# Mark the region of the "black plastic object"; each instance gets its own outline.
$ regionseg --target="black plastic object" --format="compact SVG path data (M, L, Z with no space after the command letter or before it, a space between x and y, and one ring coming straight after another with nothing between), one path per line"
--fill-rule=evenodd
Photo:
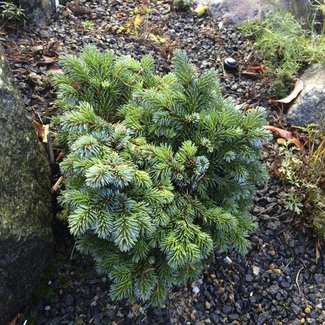
M224 60L224 65L225 69L230 70L228 71L233 71L237 69L238 67L238 61L230 57Z

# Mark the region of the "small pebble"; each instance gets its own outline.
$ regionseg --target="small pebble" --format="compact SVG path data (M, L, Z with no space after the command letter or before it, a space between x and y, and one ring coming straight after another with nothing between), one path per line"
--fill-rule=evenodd
M261 268L257 267L258 266L253 266L253 274L256 276L258 276L260 272Z
M200 291L199 287L195 286L192 288L192 292L196 294L198 294Z
M232 264L232 261L227 255L224 259L224 263L228 265Z

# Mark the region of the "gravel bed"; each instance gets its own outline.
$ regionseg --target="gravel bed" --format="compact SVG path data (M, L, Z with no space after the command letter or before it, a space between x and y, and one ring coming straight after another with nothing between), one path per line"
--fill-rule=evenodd
M94 263L87 257L82 256L73 250L73 242L66 233L63 237L64 226L58 225L58 248L56 268L46 278L35 301L25 314L28 324L50 325L69 324L228 324L325 324L325 256L319 253L316 239L304 228L296 228L279 202L280 184L272 177L268 184L258 191L253 212L260 226L251 238L252 246L249 254L244 257L231 253L216 252L215 257L199 281L188 286L174 288L165 306L158 308L112 302L107 295L109 284L107 277L96 274ZM81 7L76 8L72 0L43 27L35 27L29 31L9 35L4 45L24 100L32 117L44 123L48 123L53 112L54 95L47 74L49 70L58 68L57 56L66 53L78 53L84 44L94 44L103 49L112 49L120 55L131 55L138 59L145 54L152 54L156 60L158 73L168 73L173 50L178 47L185 50L199 71L214 67L218 71L224 95L233 97L239 108L244 110L260 105L268 108L268 118L271 123L279 122L279 114L268 106L268 92L271 76L266 73L248 76L244 73L251 67L263 64L262 59L233 26L225 26L208 15L198 18L195 13L171 12L170 1L141 1L142 7L146 4L153 11L145 17L137 35L129 35L119 29L133 20L136 1L124 0L101 1L84 1ZM239 61L239 72L227 73L221 64L226 57L232 57ZM277 144L270 144L265 151L265 160L271 168L276 152L274 148ZM149 37L150 33L165 38L167 42L158 44ZM82 22L93 21L94 29L84 29Z

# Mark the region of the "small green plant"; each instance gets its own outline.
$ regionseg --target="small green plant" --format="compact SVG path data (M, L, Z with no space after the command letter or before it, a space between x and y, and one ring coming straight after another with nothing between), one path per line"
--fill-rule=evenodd
M82 25L85 29L94 30L96 25L91 21L85 20L87 21L85 21L81 23Z
M27 21L27 17L26 17L24 9L20 7L9 1L7 2L0 2L0 20L6 25L12 27L19 25L24 25Z
M190 10L192 6L193 5L192 0L173 0L172 5L173 5L173 9L177 10L181 10L186 11Z
M249 213L256 184L265 181L266 175L260 160L262 144L270 137L264 127L264 110L257 109L245 114L236 109L235 103L229 99L223 99L215 71L209 71L199 76L183 52L175 51L172 65L173 72L165 76L159 76L154 73L154 60L147 55L139 62L129 57L116 57L113 52L100 53L95 47L87 47L80 58L68 55L61 60L66 74L57 76L55 82L58 92L58 106L62 109L58 119L60 137L66 147L68 153L61 165L66 187L62 193L60 201L64 208L71 232L76 238L78 249L93 256L99 272L107 274L111 280L110 294L112 298L145 301L159 304L164 301L171 286L195 279L199 276L215 249L236 250L245 254L249 246L249 236L255 228L255 223Z
M139 30L142 26L144 22L144 19L142 15L139 14L135 14L129 21L129 22L122 26L120 26L117 32L120 33L126 33L126 34L138 36L139 32Z
M276 76L274 87L271 91L271 95L277 96L281 96L289 91L294 79L302 68L311 63L325 63L325 34L317 34L313 27L308 30L303 28L301 24L297 21L291 13L278 11L266 18L261 23L248 21L242 24L239 28L244 34L253 39L254 46L262 51L264 56L268 63L273 69Z
M135 15L148 15L152 14L152 9L151 9L146 6L138 6L133 10L135 11L133 11Z
M305 135L305 139L306 153L304 154L295 147L290 144L290 142L285 142L281 148L282 162L280 170L281 177L289 187L282 195L284 206L298 216L307 224L316 230L321 237L325 238L325 134L323 134L312 126L301 128Z

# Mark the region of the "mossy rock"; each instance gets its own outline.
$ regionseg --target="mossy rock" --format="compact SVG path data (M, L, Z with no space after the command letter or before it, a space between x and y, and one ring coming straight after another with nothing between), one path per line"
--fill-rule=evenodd
M55 12L56 5L55 4L55 0L14 0L13 2L17 5L18 5L25 10L26 15L32 20L39 23L41 21L47 18L54 12Z
M0 181L0 324L7 324L8 320L26 304L38 283L40 277L49 264L53 253L54 241L51 226L50 170L45 151L39 142L32 124L25 115L25 109L19 93L14 83L11 71L6 61L4 53L0 46Z

